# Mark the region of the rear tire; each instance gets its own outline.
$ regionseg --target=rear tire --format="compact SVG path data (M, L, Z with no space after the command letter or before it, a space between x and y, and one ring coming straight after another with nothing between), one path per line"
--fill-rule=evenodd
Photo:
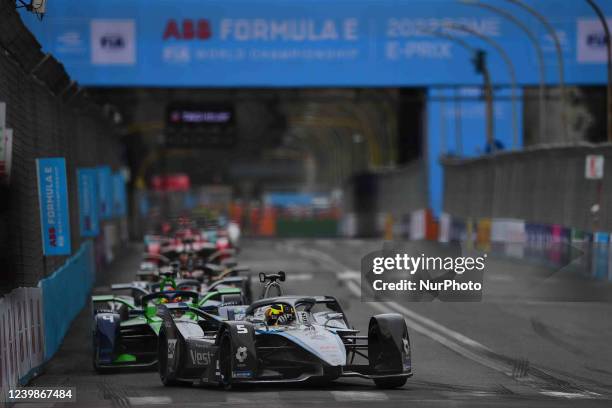
M385 378L373 379L377 387L383 389L391 389L401 387L407 383L407 377L392 377L390 378Z
M222 378L219 384L223 389L228 390L232 389L232 363L231 340L229 334L224 334L221 341L220 354L220 370Z

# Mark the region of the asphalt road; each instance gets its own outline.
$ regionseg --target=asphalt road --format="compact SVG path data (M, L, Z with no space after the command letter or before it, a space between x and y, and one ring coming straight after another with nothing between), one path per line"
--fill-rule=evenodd
M164 388L155 372L130 372L106 375L96 375L91 366L90 316L87 309L75 320L59 352L47 365L44 374L33 381L32 386L55 386L76 387L77 402L63 404L16 404L20 406L117 407L146 406L199 407L233 406L300 407L304 406L435 407L471 407L522 406L537 407L612 406L612 304L600 301L582 302L563 301L563 295L551 299L547 294L596 293L610 294L610 286L586 280L571 272L551 274L551 268L504 259L488 258L484 281L484 300L478 303L408 302L397 299L391 302L362 303L359 294L359 268L361 256L383 245L380 241L348 240L250 240L243 243L240 261L256 272L283 270L289 275L284 290L289 294L326 294L336 296L341 302L352 324L363 331L371 315L389 311L401 313L408 322L412 342L414 375L402 389L378 390L371 382L359 379L341 380L324 387L286 386L245 387L227 391L203 387ZM110 283L131 281L138 261L139 248L135 246L99 279L96 291L103 291Z

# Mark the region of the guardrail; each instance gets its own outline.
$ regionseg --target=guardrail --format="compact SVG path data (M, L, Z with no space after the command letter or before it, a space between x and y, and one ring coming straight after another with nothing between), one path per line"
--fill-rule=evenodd
M612 148L612 144L595 145L581 144L580 145L539 147L517 152L504 152L472 159L443 158L444 176L444 212L463 219L474 218L508 218L524 220L530 223L557 225L589 231L612 231ZM585 175L586 156L592 154L603 155L605 159L603 180L586 180ZM595 204L599 205L599 211L592 211Z

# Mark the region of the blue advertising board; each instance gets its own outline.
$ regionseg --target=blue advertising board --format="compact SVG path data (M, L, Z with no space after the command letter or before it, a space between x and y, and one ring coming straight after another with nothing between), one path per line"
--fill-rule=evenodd
M113 188L112 171L110 166L100 166L97 168L98 186L99 216L100 220L106 220L113 217Z
M68 194L65 158L38 158L36 162L38 185L40 216L43 251L44 256L67 255L71 255L70 220L68 206Z
M120 173L116 173L112 175L113 185L113 215L119 217L123 217L127 215L127 200L126 185L124 176Z
M448 28L449 24L464 25L498 42L515 62L519 84L534 84L538 82L538 62L534 45L526 34L513 22L490 10L452 0L241 0L85 0L77 1L55 0L48 2L45 19L41 22L29 13L22 12L23 19L47 52L54 54L66 67L72 77L85 85L152 86L387 86L476 85L481 83L470 62L471 54L455 41L432 33L442 31L489 51L489 69L500 74L495 84L509 84L509 79L505 65L498 52L473 35L460 30ZM606 52L602 26L585 0L523 0L548 19L559 37L567 82L577 84L606 83ZM542 48L547 83L558 83L555 43L545 27L532 15L506 0L482 0L512 14L530 29ZM612 1L599 1L606 15L612 16Z
M100 231L99 220L99 205L97 188L98 180L98 174L96 169L92 168L81 168L77 170L78 195L79 209L80 233L81 237L94 237L98 235Z

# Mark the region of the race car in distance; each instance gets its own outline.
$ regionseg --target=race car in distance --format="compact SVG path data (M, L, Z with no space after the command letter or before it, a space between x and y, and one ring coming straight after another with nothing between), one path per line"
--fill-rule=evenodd
M367 336L358 336L358 330L352 329L338 301L330 296L282 296L258 300L249 306L220 308L217 316L182 303L159 305L158 314L163 320L158 339L158 368L162 383L168 386L183 383L208 383L230 388L233 384L248 383L286 383L310 381L331 381L341 377L358 377L372 379L379 388L393 388L402 386L412 374L410 341L405 320L399 314L380 314L370 318ZM275 316L271 311L283 311L284 319L269 320Z
M162 321L156 314L158 305L177 302L181 302L195 308L201 308L211 313L218 313L219 306L236 303L242 298L240 289L234 288L220 288L202 295L196 292L177 289L165 290L149 293L144 288L135 288L128 285L117 289L129 289L142 292L139 297L112 295L100 295L92 297L93 324L93 365L95 370L99 372L106 372L123 367L154 367L157 362L157 337Z

